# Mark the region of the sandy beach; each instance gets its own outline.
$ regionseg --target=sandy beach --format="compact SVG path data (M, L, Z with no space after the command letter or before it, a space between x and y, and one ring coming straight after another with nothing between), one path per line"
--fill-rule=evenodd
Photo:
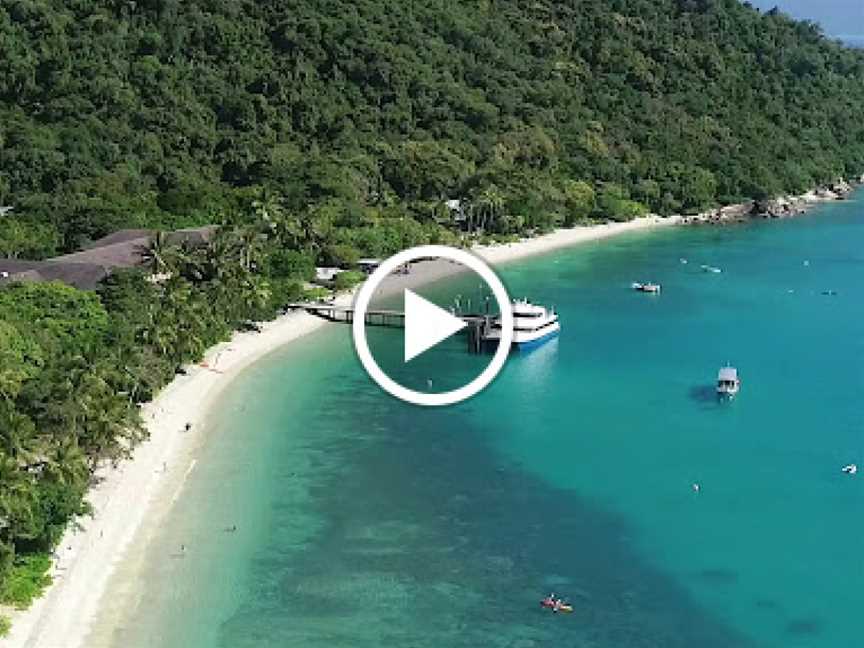
M91 648L88 636L99 616L101 598L112 596L109 585L112 574L133 551L140 555L153 530L145 521L161 520L181 493L186 479L194 471L196 450L206 438L206 415L212 402L242 370L269 353L327 324L310 314L293 312L263 325L261 333L241 333L208 351L202 363L188 367L186 375L179 376L141 411L151 437L135 449L133 458L115 468L105 467L87 497L93 508L93 517L80 520L68 529L57 549L51 575L55 583L29 610L11 613L13 625L10 635L0 643L11 648ZM651 217L625 223L614 223L560 231L516 243L475 248L476 253L494 265L559 248L625 233L681 223L681 219ZM439 261L416 264L409 275L392 277L382 295L437 280L461 271L461 266ZM341 295L337 303L349 305L352 295Z

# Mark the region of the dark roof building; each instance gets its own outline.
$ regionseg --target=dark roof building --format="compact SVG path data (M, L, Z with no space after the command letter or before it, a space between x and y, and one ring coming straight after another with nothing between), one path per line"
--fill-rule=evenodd
M58 262L52 260L40 262L0 259L0 286L7 283L20 282L51 281L60 281L83 290L93 290L109 273L109 269L98 264Z
M76 263L94 264L112 268L123 268L134 267L143 263L145 254L149 247L151 239L148 235L144 237L137 238L98 247L94 247L77 252L53 258L51 262Z
M107 246L119 243L124 243L132 240L149 239L155 234L155 230L145 229L123 229L94 241L83 247L84 250Z
M42 261L31 261L0 258L0 286L14 282L39 281L60 281L83 290L92 290L115 269L136 267L142 265L154 234L154 230L136 229L119 231L91 243L83 250ZM197 228L190 228L168 233L167 240L173 244L183 244L194 247L206 244L218 229L216 225Z
M210 242L218 229L218 225L208 225L203 227L181 229L168 233L167 238L169 243L174 244L185 244L192 247L196 247L205 245Z

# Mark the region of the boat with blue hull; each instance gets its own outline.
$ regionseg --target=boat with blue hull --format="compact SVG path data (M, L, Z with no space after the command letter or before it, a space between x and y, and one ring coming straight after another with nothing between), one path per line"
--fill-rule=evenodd
M533 304L528 299L514 300L512 306L514 331L512 347L521 350L528 350L538 347L559 335L560 331L560 325L557 314L554 309L548 309L544 306ZM501 337L501 325L500 318L496 318L485 333L483 339L484 343L497 345Z
M535 349L558 337L560 333L560 329L558 330L551 331L536 339L528 342L514 343L513 345L513 349L523 352Z

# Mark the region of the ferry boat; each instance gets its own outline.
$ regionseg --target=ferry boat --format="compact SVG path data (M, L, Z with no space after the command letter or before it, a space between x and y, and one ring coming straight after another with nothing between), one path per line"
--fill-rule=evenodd
M512 307L514 327L513 346L519 349L528 349L539 346L558 335L560 331L560 326L557 313L552 309L548 309L540 305L533 304L527 299L513 301ZM500 318L496 318L483 336L483 341L490 344L497 344L501 337L501 329Z
M719 370L717 382L717 392L718 396L732 398L739 392L741 382L738 376L737 369L727 365Z

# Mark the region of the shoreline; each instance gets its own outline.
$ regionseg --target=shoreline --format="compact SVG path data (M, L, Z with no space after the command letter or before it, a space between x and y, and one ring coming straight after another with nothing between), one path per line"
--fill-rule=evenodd
M269 354L323 327L328 322L304 312L291 312L261 326L261 332L235 333L229 342L223 342L208 350L202 363L187 367L187 375L178 375L152 401L142 406L142 417L151 436L135 448L132 457L115 467L104 467L97 471L97 482L86 496L93 509L93 516L75 520L66 531L54 554L55 560L49 572L54 583L25 611L3 610L13 623L10 633L0 644L12 648L83 648L99 623L100 602L111 593L110 581L118 566L134 553L141 555L153 533L144 521L158 520L169 512L190 473L194 470L196 449L206 441L206 418L214 400L243 370ZM492 266L567 247L629 233L689 223L683 216L649 216L635 220L564 229L515 243L473 247L474 252ZM429 262L406 276L393 279L379 296L442 279L460 272L460 266ZM350 305L354 293L337 296L337 305ZM193 424L190 432L182 431L187 422Z

